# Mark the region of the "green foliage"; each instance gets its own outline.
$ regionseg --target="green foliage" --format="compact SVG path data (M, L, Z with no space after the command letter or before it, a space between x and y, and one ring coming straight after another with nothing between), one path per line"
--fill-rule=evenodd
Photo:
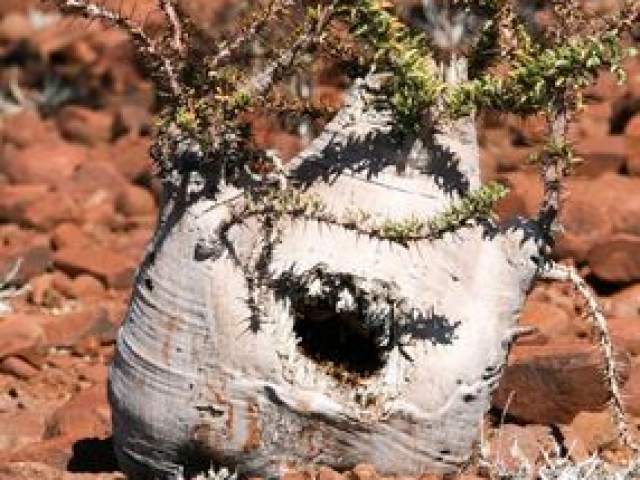
M620 32L614 30L582 39L573 40L567 44L552 48L533 46L518 52L513 67L504 75L500 76L490 73L460 85L449 94L446 101L447 113L454 117L468 115L481 108L523 115L528 115L548 110L569 92L576 92L590 85L601 69L607 69L618 75L621 81L625 79L621 64L626 55L621 46Z
M442 237L445 233L458 230L475 220L490 217L495 204L507 195L508 189L501 184L491 183L472 192L458 201L453 203L444 211L431 218L424 219L414 216L400 220L389 218L378 220L370 213L362 209L347 211L341 214L330 212L325 204L319 196L293 189L289 190L269 189L253 195L248 194L242 209L234 213L232 222L241 222L248 216L261 216L268 220L270 224L286 215L309 220L314 220L339 226L378 238L405 244L410 241L423 240L433 240Z
M413 32L389 11L391 4L382 0L355 0L346 3L341 12L347 20L352 34L369 45L374 49L377 62L392 72L387 85L390 101L402 129L406 131L415 131L421 123L415 121L416 117L433 105L444 91L445 86L436 76L433 62L424 36Z

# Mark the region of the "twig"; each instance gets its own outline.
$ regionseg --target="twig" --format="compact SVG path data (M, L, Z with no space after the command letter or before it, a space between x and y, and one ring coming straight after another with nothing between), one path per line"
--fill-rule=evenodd
M278 81L283 73L291 67L302 53L307 51L311 47L324 32L325 29L332 19L337 7L337 2L335 1L328 6L322 9L316 20L309 20L303 32L293 44L290 48L281 53L278 57L269 63L262 71L251 77L245 85L238 90L246 92L251 97L262 97L270 90L274 83Z
M179 17L175 7L174 0L159 0L159 7L164 13L168 21L172 39L173 40L171 45L178 55L182 57L185 55L186 49L186 45L184 39L184 31Z
M294 0L271 0L269 4L262 14L256 17L253 21L245 30L242 34L237 36L230 44L224 46L210 62L212 68L220 66L223 62L227 60L245 44L250 40L260 33L267 23L295 4Z
M141 52L149 57L155 62L159 64L166 80L169 86L170 92L173 96L178 96L181 92L181 87L176 70L171 59L162 53L159 47L143 30L143 29L130 19L101 5L84 0L51 0L59 7L61 11L72 14L82 16L88 19L95 19L100 20L120 28L129 34L138 45Z
M550 127L548 145L543 155L541 176L543 182L544 194L542 204L538 213L538 222L551 244L554 232L557 228L557 220L561 206L562 182L568 173L568 160L556 147L565 143L569 120L569 115L566 102L562 102L551 114Z
M640 447L631 434L632 426L622 398L619 382L620 375L614 357L614 351L610 333L606 319L595 295L584 280L573 267L565 266L550 261L543 268L541 275L542 279L570 282L578 293L584 298L593 323L599 334L599 342L601 351L604 358L604 373L611 396L611 406L613 419L618 431L619 437L623 445L631 449L636 455L640 454Z

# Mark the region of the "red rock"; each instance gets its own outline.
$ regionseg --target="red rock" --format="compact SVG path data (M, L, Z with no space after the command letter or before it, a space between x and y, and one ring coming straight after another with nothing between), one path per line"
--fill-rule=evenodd
M589 137L576 144L575 149L576 155L583 160L583 163L576 167L576 175L592 178L595 178L606 172L617 173L626 162L629 155L626 139L621 136L608 136L604 137Z
M3 17L0 17L0 40L8 42L13 42L30 37L35 31L35 27L32 25L27 16L19 13L10 13Z
M11 356L5 358L0 361L0 373L11 375L20 379L27 380L33 377L39 373L39 369L19 356Z
M0 452L14 449L37 442L41 439L45 425L45 416L40 412L35 409L26 411L16 411L9 414L1 415L0 422L3 426L0 430Z
M59 185L60 190L72 186L77 187L78 191L85 193L92 193L98 190L106 190L118 192L128 185L127 179L110 163L99 161L92 161L80 165L74 172L73 176L63 183Z
M29 236L25 236L22 244L10 244L0 246L0 279L4 278L13 270L18 267L17 272L11 284L22 285L26 283L32 278L45 272L51 264L52 254L51 250L46 239L37 235ZM15 262L19 262L18 266Z
M24 356L29 357L38 355L44 346L45 337L44 330L27 315L17 314L12 314L0 320L0 359L12 356Z
M58 437L81 438L103 438L109 435L111 426L110 415L110 409L107 401L106 384L98 384L80 392L50 416L46 422L46 427L43 439L46 440Z
M542 186L538 175L518 172L503 174L498 177L510 190L509 197L513 196L513 205L520 205L521 210L508 212L504 213L523 215L529 217L535 216L541 204L542 198Z
M39 184L20 184L18 185L2 185L0 188L0 220L15 223L20 223L23 218L25 208L49 192L50 186Z
M25 207L20 220L20 224L40 230L49 231L59 224L69 222L79 222L82 218L82 211L80 205L69 195L64 192L48 192L37 200Z
M530 346L516 346L510 355L509 362L499 386L494 396L494 403L501 408L508 408L508 413L523 421L542 424L561 423L569 423L581 411L600 411L607 405L609 393L602 375L602 358L596 346L578 343L569 343L560 345ZM628 363L628 357L617 358L618 364L624 371Z
M587 257L593 275L607 282L612 282L627 283L640 280L640 236L635 236L618 234L593 246L590 250Z
M640 176L640 154L637 150L630 155L628 159L625 167L628 174L632 176Z
M534 425L521 426L512 424L505 424L500 426L499 430L494 435L489 443L489 459L492 464L501 466L508 471L517 471L519 466L525 461L529 462L532 466L541 463L538 461L542 458L542 452L551 450L553 446L550 429L546 426Z
M148 108L144 106L132 104L126 104L119 107L116 113L115 124L115 130L126 135L137 136L147 134L151 131L152 125L152 119Z
M602 300L602 302L606 315L613 317L629 318L640 317L640 283L623 289L614 294L613 295Z
M630 372L628 381L625 384L622 390L623 400L626 407L629 413L637 417L640 417L640 366L635 365Z
M326 466L320 466L317 472L316 479L319 480L346 480L347 477Z
M532 299L528 299L522 313L520 324L524 326L533 326L539 329L537 333L519 339L518 344L525 345L540 345L548 343L551 340L556 340L561 337L570 338L573 336L573 332L572 323L567 313L562 308L547 302L543 302Z
M130 286L135 268L129 258L120 255L105 248L95 246L89 248L67 247L57 251L53 256L53 261L55 266L68 274L72 276L83 274L89 274L99 279L109 287L116 288L125 288Z
M609 318L608 323L614 346L619 350L634 357L640 356L640 316L633 318Z
M97 337L105 341L113 340L115 333L114 326L109 320L108 312L104 309L100 307L95 307L68 314L60 315L42 315L35 318L34 320L44 333L47 346L66 347L71 347L81 340L92 337Z
M81 299L85 299L99 297L103 295L105 291L103 284L93 276L85 275L81 275L74 279L70 291L72 298Z
M579 113L569 127L569 137L573 139L578 139L580 140L594 138L602 138L608 136L610 131L610 125L612 114L612 106L608 101L601 103L596 103L588 105L585 109Z
M629 120L626 125L624 131L625 135L633 137L640 137L640 115L636 115Z
M373 466L369 464L358 464L348 473L348 477L352 480L377 480L378 476Z
M33 145L43 144L48 145L53 145L62 143L57 135L57 133L52 125L42 119L35 110L27 109L11 117L11 120L5 123L2 133L2 138L5 143L14 145L21 149Z
M64 223L57 226L52 233L52 244L55 249L60 249L71 246L78 247L85 247L91 245L93 241L84 231L81 227L74 223Z
M603 195L594 198L594 203L600 199L606 202L606 206L608 210L614 232L640 236L640 179L632 178L627 178L618 175L616 176L602 176L600 181L609 179L609 181L598 182L594 187L607 188L613 189L615 193L613 193L607 198Z
M607 238L613 231L610 214L603 209L594 208L594 201L589 197L581 198L573 195L563 206L560 219L563 229L555 249L555 254L560 258L572 258L576 261L584 261L593 245L602 239Z
M79 439L66 437L58 437L51 440L34 443L29 443L20 448L16 448L5 451L0 451L0 466L14 464L22 464L26 462L44 462L48 465L64 471L73 456L73 444ZM25 480L29 478L38 479L43 478L39 476L33 477L25 477ZM58 480L60 477L54 477L50 480Z
M64 302L64 298L60 291L53 286L53 274L49 273L46 273L32 279L29 284L31 288L30 287L29 297L32 304L48 308L58 308L62 306Z
M575 445L572 451L572 457L578 459L577 457L585 458L590 454L594 454L600 451L604 447L616 440L618 436L617 431L612 422L612 415L608 408L599 412L579 412L568 427L561 428L563 434L565 438L564 442L568 447ZM575 455L579 452L583 452L582 455Z
M92 145L109 142L113 138L114 118L112 114L104 111L98 111L89 109L81 106L74 105L63 108L59 113L56 120L59 130L64 137L74 142Z
M123 214L129 216L146 216L153 215L156 211L155 200L149 191L135 185L129 185L121 191L116 199L116 209Z
M150 143L150 139L145 137L139 137L130 135L118 139L115 144L108 146L105 152L116 169L130 181L150 181L152 170L152 161L149 154Z
M86 150L79 146L55 141L47 144L38 143L21 150L6 158L0 165L0 170L14 183L39 184L54 185L71 176L75 170L86 158Z

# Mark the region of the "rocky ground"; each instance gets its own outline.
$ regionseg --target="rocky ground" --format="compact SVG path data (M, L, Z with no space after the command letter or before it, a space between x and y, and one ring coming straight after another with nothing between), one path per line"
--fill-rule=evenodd
M157 190L148 153L153 91L133 63L130 45L125 35L46 13L36 1L4 0L0 3L0 280L6 278L0 290L0 479L121 479L110 448L110 415L105 392L106 369L111 357L115 335L127 301L133 273L156 220ZM629 412L640 425L640 60L628 62L629 81L624 87L605 74L588 95L589 105L571 128L576 150L584 161L570 181L563 217L564 232L556 251L557 258L575 264L602 298L615 343L618 364L624 369L623 394ZM616 437L607 408L608 394L601 372L602 362L580 300L568 285L541 284L530 293L521 323L538 327L538 332L522 338L513 350L489 422L487 442L503 463L515 462L511 448L515 438L521 451L531 460L541 456L540 448L552 448L554 439L579 460L594 452L616 458ZM499 206L501 214L535 214L542 194L537 173L526 161L545 137L541 121L485 117L482 136L484 178L502 180L513 188L511 195ZM259 139L290 154L300 145L296 136L262 127ZM329 103L339 101L339 89L324 84L314 94ZM347 475L355 480L375 478L369 467L362 466ZM325 480L338 479L337 473L322 468L317 475Z

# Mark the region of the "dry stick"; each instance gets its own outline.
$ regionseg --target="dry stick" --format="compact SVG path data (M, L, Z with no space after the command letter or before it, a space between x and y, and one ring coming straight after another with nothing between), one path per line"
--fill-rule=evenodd
M300 55L311 47L323 33L325 29L331 20L336 9L337 2L332 2L332 4L324 8L315 22L309 21L304 31L293 44L290 48L280 54L278 58L269 63L262 71L251 77L245 85L238 90L244 91L251 97L262 97L270 90L274 83L279 80L281 75L292 66Z
M173 96L178 96L181 92L181 88L175 68L171 60L161 52L158 46L151 38L147 36L143 29L130 19L103 6L83 0L53 0L59 7L61 11L83 16L89 19L97 19L112 24L128 33L139 46L140 50L160 64L169 85L170 91Z
M543 201L538 213L538 223L550 241L553 236L553 231L557 229L556 223L560 208L562 191L562 182L568 171L567 159L564 155L549 150L548 146L543 155L541 172L544 191ZM562 104L555 107L551 115L548 145L552 147L565 143L569 118L566 102L561 102Z
M549 262L542 270L541 276L543 279L570 282L576 290L585 300L589 314L599 335L599 342L604 360L604 372L611 396L611 405L614 421L619 433L622 444L631 449L636 455L640 455L640 447L633 437L631 423L623 401L619 383L619 373L614 357L614 351L607 322L601 307L598 302L596 297L585 281L578 273L575 268L558 264L554 262Z
M254 20L242 34L236 37L234 41L222 49L218 53L211 61L211 66L214 68L220 65L227 60L245 44L249 40L257 36L270 20L271 20L278 14L290 8L295 4L295 0L272 0L264 13Z
M159 6L166 16L171 32L171 36L173 40L172 46L178 55L184 56L186 51L186 45L184 41L184 32L173 0L159 0Z

